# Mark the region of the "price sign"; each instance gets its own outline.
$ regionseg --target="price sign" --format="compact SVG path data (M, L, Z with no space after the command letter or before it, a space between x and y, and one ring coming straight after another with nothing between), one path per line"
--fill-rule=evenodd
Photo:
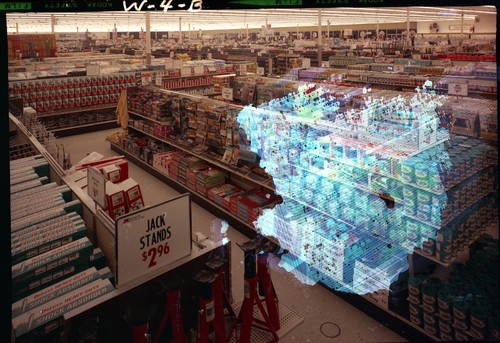
M160 86L161 87L163 83L163 80L164 74L165 73L162 72L158 73L155 77L155 82L156 86Z
M233 88L223 87L221 91L222 95L221 93L223 99L232 101L233 99Z
M155 276L147 277L154 271L164 267L184 257L188 256L191 252L191 215L189 194L185 194L152 207L148 207L120 217L116 219L115 226L117 241L117 286L121 285L140 277L150 279Z
M100 65L96 64L87 64L86 67L86 74L87 76L92 75L100 75Z
M141 83L142 85L146 85L151 83L152 76L153 75L149 72L145 73L142 73L141 76Z
M105 199L105 189L106 179L104 175L97 169L93 167L87 167L87 191L90 197L99 205L103 208L107 207L106 206Z
M456 95L467 96L468 94L468 85L464 83L449 83L448 86L448 94L451 95Z

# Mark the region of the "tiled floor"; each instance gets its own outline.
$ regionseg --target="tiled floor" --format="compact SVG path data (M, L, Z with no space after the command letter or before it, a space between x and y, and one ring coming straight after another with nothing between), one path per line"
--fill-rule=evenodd
M277 258L273 257L271 261L271 275L279 300L304 320L279 340L284 343L297 342L301 343L360 342L406 342L407 340L387 328L371 317L357 309L322 286L318 285L304 285L292 275L278 266ZM95 151L105 156L117 155L110 148L106 137L120 129L113 129L75 136L60 138L61 142L70 153L70 157L73 164L79 161L89 153ZM129 176L140 183L146 205L152 205L171 198L180 194L133 164L129 162ZM243 252L234 244L232 251L232 290L235 303L243 299ZM217 218L197 204L192 203L192 232L201 232L208 235L210 231L210 224ZM232 243L242 243L249 239L233 228L229 228L228 235Z

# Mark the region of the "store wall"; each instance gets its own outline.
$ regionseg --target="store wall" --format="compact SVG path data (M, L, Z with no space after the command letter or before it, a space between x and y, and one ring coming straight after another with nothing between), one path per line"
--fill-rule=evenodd
M497 21L496 15L480 15L476 18L476 22L474 23L475 29L475 33L496 33Z
M469 33L471 26L474 26L474 33L496 33L496 15L482 15L477 17L476 21L472 20L463 20L464 28L463 33ZM461 20L447 20L449 21L431 22L417 22L417 33L432 33L431 29L430 24L437 23L439 30L437 33L461 33Z

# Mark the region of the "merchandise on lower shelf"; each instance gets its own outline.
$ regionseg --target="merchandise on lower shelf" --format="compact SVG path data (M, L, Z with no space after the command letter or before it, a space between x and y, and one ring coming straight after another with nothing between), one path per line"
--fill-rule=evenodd
M498 256L498 240L484 234L476 242L471 249L471 258L464 264L454 264L452 274L444 281L433 276L425 275L419 275L411 276L408 280L410 321L421 327L431 335L445 341L480 340L497 340L500 333L498 323L499 319L498 274L499 261Z

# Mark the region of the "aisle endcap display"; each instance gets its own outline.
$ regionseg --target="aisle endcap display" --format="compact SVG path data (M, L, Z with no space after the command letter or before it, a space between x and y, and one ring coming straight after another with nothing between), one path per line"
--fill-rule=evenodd
M99 160L107 167L101 168L103 172L108 171L108 178L112 178L116 171L128 177L121 183L119 174L114 183L108 180L113 185L122 185L126 192L130 201L139 201L144 206L139 184L128 176L127 168L122 157L106 158L95 152L88 155L59 180L69 181L61 186L51 180L51 170L53 161L45 161L45 152L10 161L11 174L16 176L13 186L30 185L21 187L11 194L12 213L16 214L21 211L31 209L33 213L14 221L11 226L13 265L13 276L12 280L15 290L13 294L12 315L13 341L20 342L42 337L66 336L71 325L71 331L78 330L77 326L81 324L80 319L70 325L68 321L83 316L95 307L104 308L116 298L138 287L175 269L182 269L184 264L214 256L213 251L226 254L230 241L220 242L206 240L198 241L195 248L186 256L149 274L149 279L139 278L132 283L118 289L115 285L117 275L114 265L107 263L115 254L108 255L107 242L98 240L104 246L96 246L87 236L87 226L82 215L83 203L72 194L79 177L88 166L99 167ZM28 206L27 204L56 203L55 207ZM96 216L97 230L103 229L101 219ZM191 247L191 232L187 231L188 242ZM76 192L78 197L85 193ZM77 331L70 334L79 335ZM225 272L229 276L226 265ZM44 202L36 201L43 198ZM38 181L43 177L45 181Z

